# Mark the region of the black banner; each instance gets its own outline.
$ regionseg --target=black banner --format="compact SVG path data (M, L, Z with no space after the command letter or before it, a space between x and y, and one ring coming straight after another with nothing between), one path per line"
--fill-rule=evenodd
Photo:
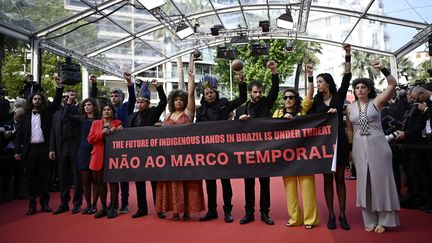
M327 173L331 171L336 145L338 126L337 115L319 114L301 116L291 121L283 119L253 119L246 121L219 121L157 127L145 127L127 128L122 131L117 131L105 139L105 161L104 168L106 181L182 180L230 178L265 177L288 175L304 175L320 173Z

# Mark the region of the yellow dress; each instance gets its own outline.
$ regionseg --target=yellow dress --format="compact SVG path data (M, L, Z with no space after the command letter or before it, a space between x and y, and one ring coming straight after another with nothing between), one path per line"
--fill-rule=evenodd
M315 179L314 175L305 175L303 176L283 176L283 180L286 193L287 204L287 208L290 218L288 224L295 226L296 225L317 225L320 221L317 207L317 203L315 185ZM308 110L312 107L313 100L304 99L301 104L302 110L296 115L302 115L306 114ZM297 181L300 186L303 202L303 218L299 204L297 186ZM283 109L274 111L273 118L281 118L283 115Z

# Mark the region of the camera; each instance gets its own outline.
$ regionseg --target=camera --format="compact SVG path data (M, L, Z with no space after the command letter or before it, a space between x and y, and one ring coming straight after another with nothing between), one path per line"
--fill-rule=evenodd
M385 136L385 139L386 137L387 142L391 142L396 139L399 135L399 132L396 131L390 134Z

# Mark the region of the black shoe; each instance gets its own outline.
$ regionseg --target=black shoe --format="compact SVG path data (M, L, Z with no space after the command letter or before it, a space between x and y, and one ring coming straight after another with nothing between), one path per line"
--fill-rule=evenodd
M148 212L145 211L141 209L138 209L136 213L132 215L132 218L137 218L148 215Z
M217 219L218 217L217 211L213 210L209 210L206 214L207 215L205 215L198 220L201 221L208 221L213 219Z
M427 213L432 213L432 209L428 209L424 211Z
M117 217L118 213L117 212L117 208L113 207L112 207L108 210L108 214L107 218L111 219Z
M231 223L233 222L233 218L230 212L225 212L224 217L224 221L227 223Z
M162 219L165 218L166 218L166 213L164 212L159 212L158 211L157 216Z
M274 221L272 220L268 214L261 214L261 221L262 221L267 224L270 225L274 225Z
M126 203L122 203L122 205L119 211L119 213L124 214L128 213L128 204Z
M90 205L87 206L87 207L82 210L82 214L90 214L88 213L92 206Z
M340 215L339 218L341 228L345 230L350 230L350 227L347 221L345 216Z
M41 205L41 211L44 212L53 212L53 210L47 205Z
M77 205L75 206L74 206L71 212L72 214L76 214L80 212L81 211L81 207Z
M29 207L28 212L27 210L26 215L30 215L28 216L35 214L36 212L36 207Z
M337 229L336 228L336 222L334 214L333 216L329 216L328 222L327 224L327 228L331 230Z
M190 216L188 212L187 214L186 211L183 215L182 220L186 221L190 220Z
M100 218L105 217L108 215L108 209L106 208L104 208L102 209L96 213L94 217L96 218Z
M91 205L91 206L88 212L86 213L89 214L95 214L97 212L97 208L96 205Z
M69 207L67 206L62 206L62 205L58 207L53 213L55 215L63 213L69 211Z
M246 213L244 217L240 220L240 224L247 224L254 221L254 214L252 213Z

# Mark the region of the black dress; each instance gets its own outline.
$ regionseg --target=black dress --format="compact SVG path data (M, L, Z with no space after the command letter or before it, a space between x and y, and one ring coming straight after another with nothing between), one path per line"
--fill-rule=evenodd
M345 123L343 117L343 108L352 75L351 73L345 73L342 81L341 86L333 96L330 102L329 106L325 104L323 100L322 95L316 95L314 98L314 102L309 114L318 113L323 113L327 112L331 108L335 108L337 109L339 128L338 127L337 156L337 166L345 166L349 164L349 155L348 140L345 128L346 128Z

